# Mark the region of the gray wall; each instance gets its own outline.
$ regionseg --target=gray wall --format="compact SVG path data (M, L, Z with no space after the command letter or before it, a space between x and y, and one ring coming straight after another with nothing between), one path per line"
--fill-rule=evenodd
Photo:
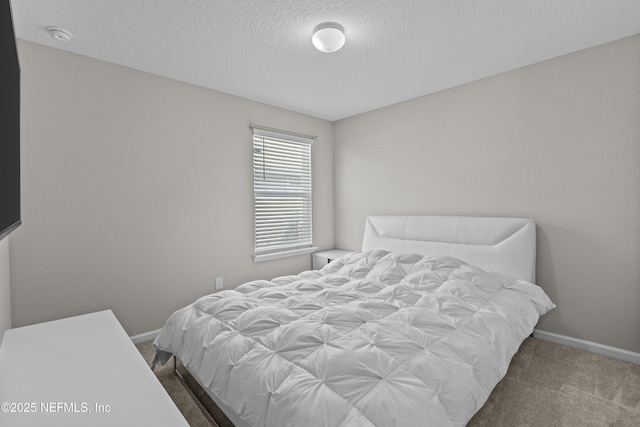
M7 237L0 241L0 343L1 341L5 330L11 328L12 324L11 314L10 291L10 263L9 238Z
M314 239L321 248L334 247L334 202L335 206L335 245L341 248L360 248L365 216L373 214L447 214L525 216L538 222L538 282L559 306L539 323L540 329L640 353L640 119L640 36L637 36L333 123L29 43L19 42L23 90L23 225L11 235L11 292L14 327L111 307L131 335L159 328L172 311L213 290L215 276L224 276L227 289L247 280L297 272L310 267L309 256L256 264L252 262L251 156L249 122L320 136L314 148ZM0 275L8 276L8 267L0 255Z
M39 45L21 41L18 45L22 75L22 226L11 235L12 310L14 327L108 308L112 309L130 335L160 328L171 312L214 290L214 277L224 276L225 288L232 288L247 280L296 273L311 267L310 255L253 264L253 200L251 123L319 136L313 149L314 243L322 248L333 248L333 126L330 122Z
M365 216L373 214L451 214L531 217L538 224L537 279L558 307L542 319L539 329L640 353L640 136L640 36L629 38L350 118L335 123L335 166L336 246L354 250L361 245Z

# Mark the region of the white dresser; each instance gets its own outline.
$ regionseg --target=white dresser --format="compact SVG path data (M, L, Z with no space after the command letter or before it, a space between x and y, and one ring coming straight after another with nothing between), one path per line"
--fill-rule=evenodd
M188 424L111 311L108 310L14 329L6 330L0 348L0 426L106 426L148 426L188 427Z

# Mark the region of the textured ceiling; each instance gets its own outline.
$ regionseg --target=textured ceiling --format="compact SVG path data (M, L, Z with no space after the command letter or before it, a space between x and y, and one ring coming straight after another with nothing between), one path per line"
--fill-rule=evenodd
M11 0L16 34L19 38L258 101L330 120L336 120L566 54L640 33L640 0L235 0ZM311 44L312 29L326 20L344 25L347 41L343 49L333 54L318 53ZM69 44L53 40L44 29L48 26L58 26L74 34Z

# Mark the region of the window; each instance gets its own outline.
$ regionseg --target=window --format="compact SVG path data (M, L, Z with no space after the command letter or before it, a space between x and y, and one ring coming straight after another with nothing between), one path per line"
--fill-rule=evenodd
M253 137L254 205L255 239L255 251L254 260L258 261L311 252L317 248L312 248L312 208L311 175L311 147L313 143L313 137L287 133L252 125Z

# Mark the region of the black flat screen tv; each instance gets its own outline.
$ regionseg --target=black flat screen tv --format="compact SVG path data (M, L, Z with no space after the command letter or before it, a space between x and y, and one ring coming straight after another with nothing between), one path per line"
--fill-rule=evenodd
M20 169L20 72L15 35L14 31L10 4L9 0L2 0L0 33L1 45L0 104L1 108L0 135L0 241L4 238L21 224Z

